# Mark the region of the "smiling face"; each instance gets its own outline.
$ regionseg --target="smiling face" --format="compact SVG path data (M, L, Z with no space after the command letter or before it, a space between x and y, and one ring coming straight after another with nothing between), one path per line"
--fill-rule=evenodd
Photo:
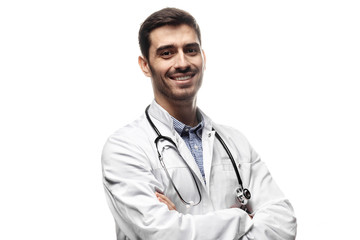
M149 60L139 57L139 64L146 76L151 77L154 91L155 99L160 105L171 102L186 101L195 101L197 93L202 83L203 73L205 69L205 57L198 38L194 29L187 25L171 26L166 25L155 29L150 34L150 39Z

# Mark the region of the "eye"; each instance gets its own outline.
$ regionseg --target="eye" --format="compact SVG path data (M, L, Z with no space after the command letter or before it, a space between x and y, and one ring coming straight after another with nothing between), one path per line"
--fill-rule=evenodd
M164 56L167 56L171 54L169 51L165 51L167 52L164 52L160 55Z
M191 56L194 56L198 54L199 53L199 49L195 48L188 48L185 50L185 54L186 53Z
M174 53L173 51L167 51L169 50L165 51L164 51L160 53L160 55L161 57L166 59L171 57Z

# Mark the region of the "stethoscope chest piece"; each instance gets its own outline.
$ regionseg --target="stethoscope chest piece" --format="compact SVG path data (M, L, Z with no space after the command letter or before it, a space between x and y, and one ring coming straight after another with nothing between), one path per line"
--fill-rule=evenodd
M241 205L245 205L247 204L249 199L251 198L251 194L249 190L245 188L245 189L240 188L242 187L237 187L235 190L235 194L237 199Z

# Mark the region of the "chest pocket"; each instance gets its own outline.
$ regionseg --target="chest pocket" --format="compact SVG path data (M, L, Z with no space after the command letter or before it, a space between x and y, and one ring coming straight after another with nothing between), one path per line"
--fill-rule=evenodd
M155 176L163 183L164 189L164 194L175 204L178 211L183 213L187 213L187 209L185 205L182 201L180 195L184 201L189 203L191 202L198 203L200 200L200 196L199 191L201 191L201 185L202 185L196 176L187 164L184 158L180 154L178 150L172 145L159 144L158 149L161 156L161 160L158 168L154 170ZM175 188L177 189L178 193L176 192Z
M236 205L237 201L235 195L235 189L239 186L237 177L232 162L222 144L215 138L211 171L210 190L211 194L211 198L215 209L220 209L229 208ZM231 143L227 140L226 145L229 149L235 161L236 168L240 173L242 175L241 169L239 168L239 164L241 161L241 157L238 152L237 149L232 147Z

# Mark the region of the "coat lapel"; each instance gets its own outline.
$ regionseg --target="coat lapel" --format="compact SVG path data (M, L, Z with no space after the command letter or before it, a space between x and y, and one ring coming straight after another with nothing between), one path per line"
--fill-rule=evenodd
M181 155L186 162L187 164L196 176L201 183L205 186L205 183L203 179L199 168L195 160L186 144L182 138L177 134L176 133L176 138L178 146L179 151L181 154Z
M209 188L211 177L210 172L211 174L211 170L213 155L213 147L215 135L215 131L205 128L202 135L203 153L203 161L205 176L207 184L206 183L206 188L209 193Z
M170 137L177 145L179 151L184 160L195 175L205 188L205 184L198 166L189 149L184 141L175 130L173 126L173 121L170 115L159 105L154 100L149 109L149 113L155 125L163 136Z

